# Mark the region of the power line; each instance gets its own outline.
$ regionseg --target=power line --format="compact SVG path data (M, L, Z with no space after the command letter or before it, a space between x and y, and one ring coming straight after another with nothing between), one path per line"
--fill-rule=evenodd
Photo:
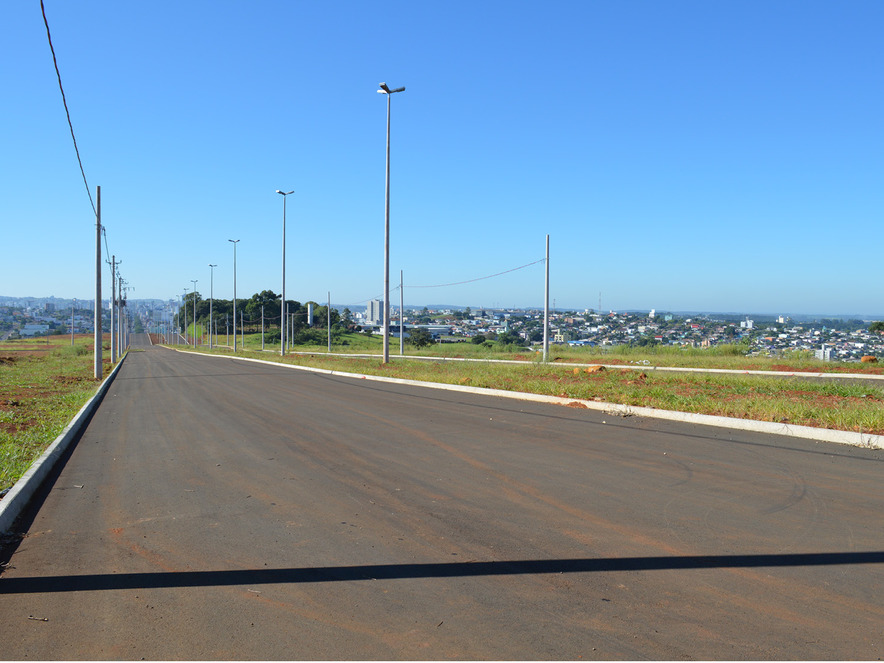
M53 45L43 0L40 0L42 14L47 33L47 37L52 56L53 61L63 102L72 139L82 176L93 211L97 217L97 212L86 177L81 158L79 152L65 95Z
M433 285L407 285L406 288L431 288L446 287L466 284L489 279L526 268L545 261L545 258L540 259L522 266L503 271L495 274L459 282Z
M493 274L463 281L450 283L431 285L406 285L403 289L416 288L422 289L447 287L466 284L489 279L506 274L524 269L539 263L545 262L545 257L527 264ZM360 305L376 299L381 299L383 295L378 296L349 304L346 305L347 307ZM396 285L395 288L390 288L393 293L401 287Z

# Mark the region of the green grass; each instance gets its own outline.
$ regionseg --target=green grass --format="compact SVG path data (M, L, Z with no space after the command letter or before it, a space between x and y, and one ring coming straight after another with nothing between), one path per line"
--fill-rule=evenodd
M597 347L574 347L563 345L550 345L549 360L555 363L574 363L693 368L771 371L833 373L884 374L884 366L876 364L825 362L816 359L808 351L789 351L776 358L745 355L747 347L737 344L726 344L705 348L662 346L630 347L625 345ZM496 343L474 344L468 341L437 343L419 350L406 343L404 355L409 356L534 361L539 362L541 358L539 347L505 346ZM382 354L382 340L380 336L370 336L360 333L347 333L333 340L332 352L338 354ZM299 345L291 348L291 352L327 352L327 343L312 345ZM261 334L246 334L245 349L261 350ZM398 338L390 338L390 356L398 356L400 346ZM277 342L265 344L265 350L278 351L279 346ZM219 335L219 341L224 344L225 336Z
M98 384L93 377L92 337L77 336L74 347L70 346L70 336L58 336L47 339L0 342L0 490L11 487L67 425L73 417L96 391ZM104 366L105 376L110 370L107 361Z

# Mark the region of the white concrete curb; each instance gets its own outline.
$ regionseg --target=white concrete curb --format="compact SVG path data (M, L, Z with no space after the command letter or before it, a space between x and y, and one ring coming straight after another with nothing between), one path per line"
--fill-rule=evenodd
M805 378L813 379L822 378L829 378L877 381L884 381L884 375L875 374L800 372L802 371L776 371L680 367L657 366L649 364L609 364L562 362L550 361L546 365L565 369L600 366L610 369L683 373L703 373ZM414 355L398 355L390 354L390 360L408 359L412 360L446 362L470 362L527 365L536 365L536 361L474 358L470 357L441 357ZM383 355L290 351L289 354L365 358L378 358Z
M101 401L106 391L122 365L128 353L126 352L112 371L102 383L90 400L84 405L67 426L0 501L0 533L8 531L26 507L35 493L82 427L84 423Z
M197 353L202 356L226 358L265 364L331 375L467 393L496 396L513 399L564 405L577 404L581 407L604 412L620 417L641 416L673 421L786 436L863 447L884 449L884 436L779 423L673 411L571 398L494 389L465 386L350 373L235 356ZM193 351L179 351L193 354Z

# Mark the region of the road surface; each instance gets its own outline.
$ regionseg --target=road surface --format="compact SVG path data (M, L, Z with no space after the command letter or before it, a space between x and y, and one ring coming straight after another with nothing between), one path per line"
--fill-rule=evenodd
M69 458L25 524L27 536L0 558L9 565L0 576L0 656L5 659L833 659L876 659L884 655L884 529L884 452L482 396L380 383L148 347L134 348Z

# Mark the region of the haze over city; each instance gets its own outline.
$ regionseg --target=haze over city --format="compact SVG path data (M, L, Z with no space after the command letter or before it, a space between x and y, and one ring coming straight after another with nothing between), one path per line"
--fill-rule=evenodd
M404 271L406 307L433 302L485 307L540 307L543 302L545 236L550 235L550 298L563 310L601 308L868 315L884 313L884 301L871 256L880 241L882 154L879 27L884 16L881 3L762 2L355 3L231 2L73 3L43 2L90 195L101 185L107 250L118 257L133 298L174 299L193 283L207 299L213 263L215 298L233 296L233 239L237 239L237 296L281 288L282 199L275 190L294 190L287 203L287 298L360 306L383 293L383 252L386 98L376 92L381 81L407 89L391 98L391 278L395 287ZM39 3L5 3L0 10L2 72L0 204L4 243L0 293L15 296L94 298L95 217L72 142Z

